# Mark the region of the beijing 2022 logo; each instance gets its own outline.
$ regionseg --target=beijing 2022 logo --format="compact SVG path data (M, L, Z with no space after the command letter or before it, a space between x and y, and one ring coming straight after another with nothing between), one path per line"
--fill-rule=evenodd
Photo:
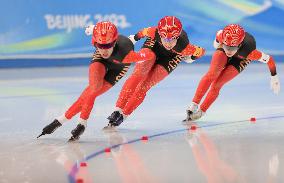
M81 14L65 15L58 15L60 14L54 15L50 14L46 14L44 17L47 27L49 30L60 29L65 29L68 33L72 31L74 29L83 28L89 25L94 24L97 22L104 21L110 21L115 24L118 28L124 29L130 27L131 27L131 25L127 20L126 16L122 14L104 14L106 15L98 14L92 15L88 14L80 15Z

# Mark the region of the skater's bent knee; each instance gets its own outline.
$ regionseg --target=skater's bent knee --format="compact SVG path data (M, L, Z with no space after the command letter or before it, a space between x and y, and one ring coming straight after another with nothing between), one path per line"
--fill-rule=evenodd
M95 94L102 88L102 84L98 84L96 85L91 85L90 87L90 91L91 93L89 94Z
M205 73L207 74L203 76L203 80L210 82L214 81L218 76L215 72L211 72L211 71L207 73Z
M213 83L211 87L211 90L215 92L219 93L219 92L221 89L222 85L219 83Z

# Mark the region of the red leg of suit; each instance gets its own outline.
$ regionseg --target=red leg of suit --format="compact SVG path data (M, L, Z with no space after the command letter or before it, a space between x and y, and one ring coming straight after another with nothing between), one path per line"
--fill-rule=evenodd
M70 119L75 115L81 111L82 105L85 97L83 97L87 95L88 92L89 94L89 85L82 93L75 103L74 102L65 113L65 117L68 119Z
M219 75L224 68L227 63L227 60L228 58L224 52L218 50L216 51L215 51L212 57L212 58L209 70L208 71L202 78L195 93L195 95L193 99L193 102L199 104L203 96L205 95L209 88L211 84Z
M153 59L144 61L145 62L140 62L136 63L134 70L130 77L127 80L123 86L118 99L116 103L116 107L123 109L128 101L131 97L137 86L137 85L145 80L148 74L152 68L155 62L156 58L154 57Z
M207 112L206 111L214 101L215 101L219 94L219 92L223 85L231 80L239 74L238 70L234 67L234 66L230 65L223 70L217 79L213 82L209 91L205 99L201 105L200 108L203 112Z
M91 87L90 84L82 93L77 101L66 111L65 116L68 119L70 119L75 115L80 112L84 112L83 119L84 119L90 115L87 115L88 111L91 111L88 109L92 109L93 101L95 100L95 96L97 96L103 92L110 88L107 82L106 86L103 86L105 82L104 77L106 73L105 66L102 64L98 62L92 64L92 67L90 67L90 72L93 72L89 75L93 77L88 79L91 81L94 81Z
M86 99L82 106L81 115L80 113L80 118L86 120L88 119L94 104L94 102L97 96L98 96L104 93L112 87L113 86L109 83L105 81L104 82L104 83L100 90L99 90L95 93L90 94Z
M123 109L123 113L127 115L131 114L143 101L145 97L148 90L155 85L165 78L167 75L168 77L168 73L163 67L159 65L155 65L148 75L146 79L142 82L140 82L138 86L136 88L132 96L128 101L126 105Z

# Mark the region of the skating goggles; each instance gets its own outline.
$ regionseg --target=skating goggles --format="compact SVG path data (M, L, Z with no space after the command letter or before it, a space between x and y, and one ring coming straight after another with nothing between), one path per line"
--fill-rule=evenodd
M171 38L162 38L161 36L161 39L165 42L169 42L169 43L175 40L177 40L177 37Z
M231 51L229 52L233 51L231 52L236 51L238 50L240 46L228 46L224 44L223 45L223 49L227 51Z
M116 42L116 40L110 43L106 44L95 43L95 46L100 49L109 49L113 47L114 47L114 46Z

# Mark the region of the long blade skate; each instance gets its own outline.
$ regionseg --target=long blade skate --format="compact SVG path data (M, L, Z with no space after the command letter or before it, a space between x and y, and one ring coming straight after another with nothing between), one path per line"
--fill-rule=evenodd
M76 137L78 138L72 136L68 141L69 142L74 142L78 140L79 140L80 137Z
M38 136L36 137L38 138L44 135L53 133L55 130L61 126L63 125L61 124L56 118L53 122L43 128L42 133Z
M72 136L71 137L68 141L69 142L73 142L79 140L80 136L82 135L85 130L85 126L81 124L78 124L75 129L74 128L71 132Z
M116 127L120 125L123 121L123 116L119 111L115 111L107 118L109 121L108 125L103 128L103 129L106 133L107 131L109 132L113 132L117 131L117 128Z
M42 136L46 134L42 133L38 136L36 137L38 138Z
M117 130L116 126L115 126L110 123L102 129L104 132L116 132Z
M192 122L191 115L194 113L190 110L186 110L187 115L186 119L182 120L182 124L185 125L190 124Z

